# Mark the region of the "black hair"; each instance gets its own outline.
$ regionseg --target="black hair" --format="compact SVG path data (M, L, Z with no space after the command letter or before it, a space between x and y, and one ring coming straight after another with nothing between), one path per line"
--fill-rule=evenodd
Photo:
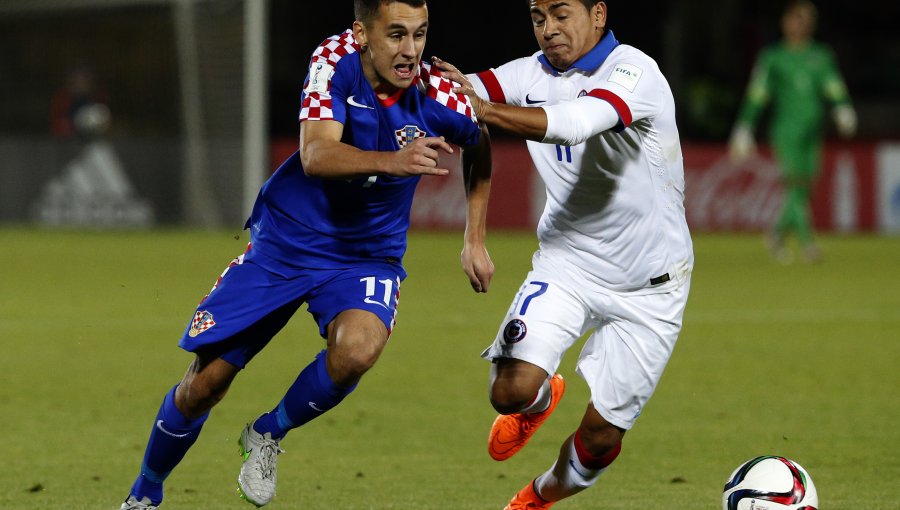
M785 5L783 12L789 12L795 9L802 7L810 7L815 15L817 12L817 8L814 2L810 0L788 0Z
M593 7L593 6L603 0L579 0L586 8L589 12ZM529 4L533 0L528 0Z
M426 4L426 0L354 0L354 13L356 20L367 23L374 19L378 11L381 6L395 2L399 2L407 4L413 7L421 7Z

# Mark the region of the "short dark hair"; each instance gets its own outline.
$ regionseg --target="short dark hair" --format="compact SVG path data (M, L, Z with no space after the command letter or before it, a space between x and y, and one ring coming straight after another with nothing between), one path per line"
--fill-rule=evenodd
M817 14L817 8L814 2L810 0L788 0L785 5L783 12L789 12L795 9L802 7L807 7L811 8L814 14Z
M582 4L586 7L589 12L595 4L598 3L604 0L580 0ZM529 4L533 0L528 0Z
M409 5L413 7L421 7L426 4L426 0L354 0L354 13L356 20L360 21L364 23L369 23L376 15L378 10L381 6L395 2L401 2Z

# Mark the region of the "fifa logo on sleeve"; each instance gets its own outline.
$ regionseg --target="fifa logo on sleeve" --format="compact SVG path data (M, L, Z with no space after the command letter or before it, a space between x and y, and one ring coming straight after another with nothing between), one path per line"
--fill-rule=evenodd
M630 92L634 92L635 88L643 73L643 70L631 64L624 63L616 64L609 77L608 81L622 86Z
M416 139L425 137L426 133L414 125L407 125L402 128L395 131L396 138L399 145L402 148Z
M308 94L316 93L323 94L327 92L329 88L331 80L335 70L333 66L324 62L315 62L310 66L308 82L304 92Z
M197 311L191 323L191 326L189 332L189 336L193 338L212 327L216 324L211 313L207 311Z

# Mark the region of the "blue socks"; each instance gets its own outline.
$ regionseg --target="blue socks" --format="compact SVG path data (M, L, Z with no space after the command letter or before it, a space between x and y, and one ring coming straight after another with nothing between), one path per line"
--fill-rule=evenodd
M355 389L355 385L347 388L336 386L331 379L327 372L325 360L325 353L323 349L316 357L299 375L276 408L260 417L253 425L255 431L261 434L270 433L273 439L281 439L292 429L300 426L310 421L336 406L345 397Z
M174 401L177 384L165 397L154 422L141 467L141 472L129 493L139 500L147 496L154 505L159 505L163 498L163 482L195 442L209 413L195 419L188 418L179 411ZM324 349L299 375L276 408L260 417L252 426L260 434L270 433L272 438L281 439L292 429L301 426L334 407L355 389L355 385L348 388L336 386L328 375L325 362Z
M177 408L174 401L177 385L166 394L155 420L145 452L140 474L132 487L130 494L140 499L147 496L155 506L163 500L163 481L182 459L190 447L194 444L209 413L195 419L186 418Z

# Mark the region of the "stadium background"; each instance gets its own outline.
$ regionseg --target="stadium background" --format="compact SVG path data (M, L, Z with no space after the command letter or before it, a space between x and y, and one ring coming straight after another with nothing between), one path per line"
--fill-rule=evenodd
M35 222L79 226L177 225L240 227L259 182L296 146L298 94L311 50L326 36L347 29L352 18L351 2L302 2L290 0L71 0L4 0L0 9L0 222ZM723 159L723 149L755 56L762 45L776 40L781 2L718 1L704 0L646 3L609 1L609 25L621 41L635 45L656 58L675 91L688 175L688 209L694 230L762 230L776 213L781 191L768 156L737 169ZM900 161L895 142L900 130L900 41L892 24L900 17L898 4L865 0L857 2L820 1L819 38L833 45L860 118L859 136L851 143L837 143L832 125L823 173L817 191L815 216L818 227L845 231L900 230ZM50 103L75 65L91 68L112 111L112 126L106 138L132 186L133 200L152 214L103 209L101 193L49 190L54 179L60 181L80 148L80 141L49 136ZM439 55L471 73L535 51L525 6L503 2L432 2L430 33L426 55ZM494 227L530 228L543 202L520 143L497 134L497 190L490 217ZM424 182L414 213L416 227L455 228L462 222L459 188L455 180ZM245 53L250 36L246 6L262 6L261 57ZM244 76L248 69L259 74L260 88L249 107L258 117L258 124L248 124L247 103L253 93ZM262 140L265 147L253 149L246 136Z
M0 482L0 508L7 510L116 508L134 479L159 397L181 377L192 356L174 345L198 302L247 240L240 230L253 178L264 176L295 143L298 92L310 51L325 37L349 26L351 1L252 0L0 0L0 237L5 252L0 267L0 435L4 469ZM610 0L610 25L620 39L642 48L659 61L676 92L688 174L688 207L697 257L684 330L658 390L627 440L626 451L593 490L559 505L560 509L720 508L721 484L740 462L763 453L793 457L812 473L825 510L896 510L900 475L900 372L900 291L900 237L897 231L900 112L900 6L878 1L820 1L820 38L834 46L860 116L860 137L845 145L829 130L829 154L816 208L825 258L823 264L778 265L770 259L758 234L780 199L773 166L767 156L736 169L724 160L725 141L757 49L775 38L781 2L715 1L630 2ZM516 459L497 464L486 457L483 441L494 414L486 400L487 366L479 357L527 271L536 240L530 226L541 199L521 143L498 134L489 244L497 269L489 294L473 295L459 267L461 194L457 177L422 180L397 327L380 361L353 395L326 416L291 434L279 463L279 494L271 509L416 510L501 508L522 484L547 466L584 411L586 388L574 371L575 349L559 369L571 383L555 414ZM235 442L246 421L272 405L322 345L304 311L245 370L209 420L199 441L167 482L166 509L247 509L233 491L239 459ZM534 51L523 1L431 1L432 25L427 51L475 71ZM50 104L71 69L80 64L92 68L112 109L112 127L99 146L50 134ZM105 195L103 169L120 168L132 186L123 194ZM247 32L265 35L264 51L256 54Z

